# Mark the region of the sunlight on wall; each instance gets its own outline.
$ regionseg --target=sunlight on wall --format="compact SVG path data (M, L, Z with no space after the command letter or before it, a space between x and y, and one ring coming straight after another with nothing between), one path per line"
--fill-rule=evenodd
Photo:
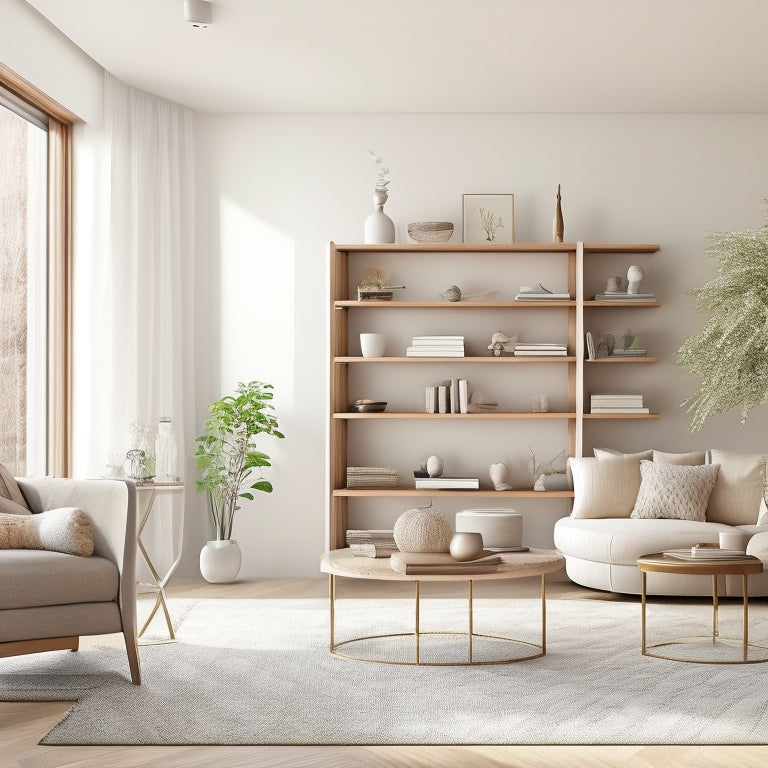
M293 411L294 351L296 343L295 320L295 242L231 200L222 199L220 205L221 310L220 359L220 374L223 391L230 389L236 382L257 379L274 385L281 414Z

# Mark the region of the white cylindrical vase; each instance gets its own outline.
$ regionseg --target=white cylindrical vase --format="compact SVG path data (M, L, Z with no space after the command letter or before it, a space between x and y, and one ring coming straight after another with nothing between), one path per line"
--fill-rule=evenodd
M376 202L374 212L366 218L364 226L364 242L367 244L384 244L395 243L395 228L392 219L383 212L383 204Z
M236 540L225 539L223 540L208 541L202 549L200 555L200 570L204 579L210 583L229 583L235 581L240 570L242 559L241 551Z

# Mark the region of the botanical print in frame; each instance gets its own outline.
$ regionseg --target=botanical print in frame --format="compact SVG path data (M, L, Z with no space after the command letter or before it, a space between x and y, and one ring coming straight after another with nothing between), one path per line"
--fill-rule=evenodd
M514 194L464 194L462 199L463 219L463 243L499 243L510 244L514 242Z

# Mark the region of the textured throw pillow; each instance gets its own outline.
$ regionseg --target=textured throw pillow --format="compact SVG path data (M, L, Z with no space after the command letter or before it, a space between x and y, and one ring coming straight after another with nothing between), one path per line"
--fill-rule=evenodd
M580 458L569 458L568 464L573 483L574 493L574 502L571 517L575 519L598 518L628 518L634 506L640 483L639 459L634 455L606 454L601 458L584 457Z
M15 479L12 474L4 465L0 464L0 513L11 514L31 514L27 503Z
M706 521L707 506L718 476L719 465L713 464L696 466L688 465L676 465L658 462L642 461L640 470L642 479L635 506L631 514L631 518L661 518L700 521Z
M602 448L594 448L593 451L594 456L599 459L605 458L611 456L619 456L631 460L640 461L646 459L650 460L653 456L653 451L649 449L645 451L634 453L624 453L612 449Z
M713 449L708 452L708 463L720 465L717 482L711 496L707 513L707 520L733 525L754 525L758 519L766 468L766 455L740 453Z
M94 538L92 524L84 512L77 508L62 508L31 515L0 514L0 549L41 549L81 556L91 556L94 548Z
M690 465L695 466L705 464L705 451L696 451L681 453L670 453L653 450L653 461L656 462L677 465Z

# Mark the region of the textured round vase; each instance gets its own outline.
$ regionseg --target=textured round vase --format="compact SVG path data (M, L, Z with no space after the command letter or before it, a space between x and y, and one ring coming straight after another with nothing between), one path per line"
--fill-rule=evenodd
M453 532L450 524L440 512L432 508L414 508L406 511L397 519L394 525L394 535L395 543L401 552L448 552Z
M204 579L210 583L229 583L235 580L240 570L242 559L241 551L236 540L217 540L208 541L202 549L200 555L200 570Z
M394 224L390 217L385 214L383 210L383 204L376 203L374 212L366 218L364 226L364 242L367 244L387 244L395 242L395 229Z

